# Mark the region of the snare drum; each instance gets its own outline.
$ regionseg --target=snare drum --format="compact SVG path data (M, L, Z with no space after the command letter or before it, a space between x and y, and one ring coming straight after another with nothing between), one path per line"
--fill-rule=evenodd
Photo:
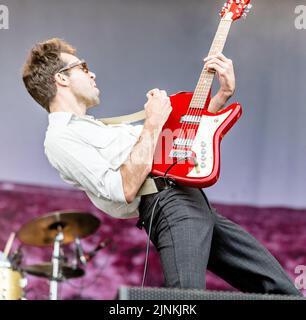
M17 271L12 269L9 261L2 255L0 255L0 300L21 300L23 297L23 284L24 280L21 273Z

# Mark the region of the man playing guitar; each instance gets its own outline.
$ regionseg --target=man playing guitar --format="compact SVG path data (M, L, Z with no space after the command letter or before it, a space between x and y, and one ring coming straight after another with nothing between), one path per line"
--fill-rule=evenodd
M23 70L23 81L29 93L49 114L49 124L45 140L45 152L50 162L59 172L62 179L80 189L84 190L95 205L111 215L120 218L130 218L139 215L138 227L144 227L150 234L151 239L159 252L163 268L166 286L182 288L205 288L205 272L207 268L241 291L259 293L300 294L275 258L245 230L217 213L212 207L201 189L178 185L166 179L156 185L158 192L137 197L138 191L150 172L158 136L172 109L167 93L156 88L148 92L145 107L145 120L143 126L121 125L111 126L86 115L87 109L99 104L99 91L95 83L95 74L89 71L87 64L76 56L76 51L68 43L56 38L38 44L31 50ZM205 58L205 70L217 73L220 84L220 90L211 100L209 107L211 113L218 112L235 91L235 79L232 61L227 59L222 53Z

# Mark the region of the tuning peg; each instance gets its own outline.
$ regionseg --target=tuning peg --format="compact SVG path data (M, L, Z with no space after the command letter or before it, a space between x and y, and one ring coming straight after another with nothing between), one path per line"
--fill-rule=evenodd
M249 10L254 6L252 4L248 4L247 7Z
M243 13L242 16L243 19L246 19L247 15L246 13Z

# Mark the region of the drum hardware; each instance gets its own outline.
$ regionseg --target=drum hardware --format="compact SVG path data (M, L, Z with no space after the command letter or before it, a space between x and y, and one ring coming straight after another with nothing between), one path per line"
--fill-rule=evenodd
M52 273L53 267L52 263L39 263L41 264L26 265L22 267L23 271L28 274L35 276L51 279L52 277ZM83 269L65 264L61 264L60 267L60 272L58 280L60 281L64 281L70 279L81 277L86 273Z
M48 278L50 282L49 291L49 300L58 300L58 288L59 282L63 281L69 278L73 278L83 276L85 271L78 267L79 262L85 267L87 263L87 258L83 251L81 244L80 239L94 233L100 225L100 220L89 213L78 212L69 210L71 211L58 211L50 213L38 218L34 219L21 227L17 234L20 241L25 244L36 246L53 246L53 250L51 263L46 263L35 265L31 265L22 267L23 271L29 274ZM73 242L75 243L77 259L76 267L72 267L60 261L65 260L61 246ZM96 253L91 252L90 260Z
M8 264L4 264L4 266L1 262L0 267L0 300L23 300L24 298L24 294L23 290L26 286L28 281L24 278L22 273L17 270L12 269L10 265Z
M77 261L77 265L79 261L82 265L86 266L87 262L87 260L84 254L84 253L79 237L76 237L75 242L76 251Z
M9 253L12 247L13 242L15 238L15 233L11 233L11 234L7 242L3 253L0 251L0 300L24 300L24 294L23 290L27 284L27 280L23 277L23 273L20 271L19 266L20 260L15 260L10 257Z
M60 226L57 226L58 233L55 238L54 241L54 246L52 258L52 277L50 283L50 289L49 296L50 300L57 300L58 298L58 286L60 271L60 245L61 243L64 239L64 235L62 230L62 226L58 225Z
M94 233L100 225L100 220L89 213L71 211L60 211L52 212L38 218L34 219L22 226L16 235L22 244L10 255L9 254L15 237L15 233L11 234L5 247L4 253L0 253L0 299L11 300L16 300L25 299L23 289L27 284L27 279L23 276L26 274L47 278L49 281L49 300L58 300L58 287L60 282L73 278L82 277L85 273L83 267L96 255L98 251L106 247L112 240L107 239L99 243L94 250L85 253L80 240ZM51 262L36 264L22 266L23 253L22 248L23 244L35 246L53 246ZM74 242L76 259L74 264L69 265L62 246Z
M112 239L108 238L106 238L106 239L100 242L99 243L94 250L91 251L85 254L85 258L88 263L100 250L101 250L105 248L110 244L112 243Z
M17 249L13 252L9 258L9 260L13 269L20 269L21 263L22 265L23 254L22 249L22 245L19 245Z

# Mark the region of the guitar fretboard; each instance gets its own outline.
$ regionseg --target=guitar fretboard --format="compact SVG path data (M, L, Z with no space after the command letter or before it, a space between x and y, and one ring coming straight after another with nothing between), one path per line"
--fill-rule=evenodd
M193 96L192 100L190 104L190 108L197 109L203 109L213 82L214 77L214 73L206 71L203 66L203 68ZM227 20L223 18L220 22L219 26L212 44L208 55L214 55L218 53L223 51L224 46L231 26L232 20L230 19Z

